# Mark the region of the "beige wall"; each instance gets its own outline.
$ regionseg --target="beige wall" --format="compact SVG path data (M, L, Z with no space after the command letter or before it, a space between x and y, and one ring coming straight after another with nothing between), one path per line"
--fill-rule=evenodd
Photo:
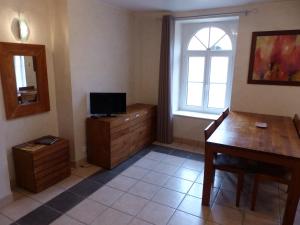
M74 129L75 151L75 159L79 160L85 157L86 150L85 135L85 120L89 113L88 102L88 96L89 92L127 92L128 96L128 103L132 102L133 87L132 82L132 36L132 16L130 12L109 5L96 0L85 1L79 0L69 0L68 4L70 45L70 56L72 95Z
M0 197L6 194L9 182L7 179L6 156L8 156L8 161L10 176L12 179L14 176L14 172L11 154L11 147L15 145L38 137L44 135L51 134L56 135L58 134L57 125L57 120L54 77L53 62L51 45L49 8L48 1L32 0L23 1L11 0L0 0L0 41L9 42L17 42L14 37L11 31L11 21L17 16L18 12L22 13L28 22L31 32L30 37L27 43L42 44L46 45L46 50L48 70L48 78L50 95L51 111L37 115L22 118L9 121L6 120L4 112L4 108L2 88L0 84L0 134L1 138L0 153L1 162L0 165L0 175L1 179L0 186Z
M300 6L300 1L289 1L285 2L269 3L256 5L200 11L185 13L178 13L177 15L182 16L229 12L250 9L257 9L257 13L251 13L247 16L240 16L239 33L237 44L237 52L234 73L232 99L231 106L233 110L247 111L252 112L291 116L296 112L300 113L300 106L298 98L295 96L300 96L300 87L294 87L273 86L255 85L248 85L247 81L251 39L251 35L253 31L260 31L290 29L300 29L300 16L299 12ZM135 75L137 84L135 90L139 101L143 101L151 103L157 103L158 81L160 34L161 20L159 14L141 13L135 16L135 23L136 31L135 35L139 35L139 39L136 52L135 63ZM210 121L208 120L175 116L174 123L174 135L178 137L196 140L205 140L202 134L204 129Z

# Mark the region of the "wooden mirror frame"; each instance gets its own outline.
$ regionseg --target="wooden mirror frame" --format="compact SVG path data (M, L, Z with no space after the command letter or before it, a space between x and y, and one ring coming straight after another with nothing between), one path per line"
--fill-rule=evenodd
M5 107L6 117L8 120L11 119L27 116L39 113L50 111L50 107L48 86L47 69L45 47L44 45L36 45L28 44L10 43L0 42L0 73L2 84L3 94ZM18 103L17 90L16 80L13 57L14 55L31 56L36 57L36 70L37 92L37 101L32 103L23 105Z

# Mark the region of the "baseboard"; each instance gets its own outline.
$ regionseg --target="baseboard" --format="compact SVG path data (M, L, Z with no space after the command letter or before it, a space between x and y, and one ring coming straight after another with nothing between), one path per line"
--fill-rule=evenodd
M171 147L194 153L203 154L204 154L204 148L205 144L203 142L195 140L188 139L176 137L173 138L173 143L171 144L164 144L157 142L154 143L160 145L164 146Z
M189 139L177 137L174 137L174 142L177 143L184 144L192 147L199 148L204 148L205 146L204 142L196 140Z

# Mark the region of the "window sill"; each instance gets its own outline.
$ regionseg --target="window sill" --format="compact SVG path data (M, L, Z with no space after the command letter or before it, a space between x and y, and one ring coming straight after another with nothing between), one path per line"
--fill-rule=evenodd
M196 118L210 120L216 120L219 116L218 114L202 113L197 112L183 111L177 111L173 113L173 115L178 116L194 118Z

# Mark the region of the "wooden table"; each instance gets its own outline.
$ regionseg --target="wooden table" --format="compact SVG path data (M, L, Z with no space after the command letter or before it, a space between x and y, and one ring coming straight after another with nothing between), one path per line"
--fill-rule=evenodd
M282 225L293 225L300 195L300 140L296 132L292 119L288 117L274 116L240 112L231 112L228 116L215 131L207 141L205 148L205 166L204 179L203 200L202 204L208 206L210 201L210 196L213 177L213 158L215 153L222 153L263 162L284 166L291 171L291 181ZM268 128L264 129L255 127L255 122L267 122Z

